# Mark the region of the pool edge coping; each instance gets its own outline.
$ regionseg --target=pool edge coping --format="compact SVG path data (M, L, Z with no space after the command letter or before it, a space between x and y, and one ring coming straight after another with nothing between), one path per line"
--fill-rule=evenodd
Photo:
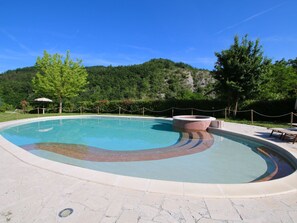
M14 144L10 142L0 135L0 147L21 161L27 164L41 169L70 177L116 187L131 189L152 193L157 193L208 198L247 198L264 197L284 194L292 192L297 192L297 171L286 177L272 181L238 184L214 184L196 183L178 182L149 179L126 176L114 174L83 168L46 159L39 157L27 152ZM43 117L26 119L4 122L0 122L0 129L18 124L23 124L38 120L41 121L50 120L60 118L65 119L83 117L111 117L134 118L149 119L172 120L171 118L148 117L134 116L95 115L81 115L79 116L65 116ZM273 142L254 136L246 134L247 136L276 146L288 152L297 160L297 155L292 153L286 148ZM230 130L220 129L220 131L246 136L246 135L231 131ZM295 159L295 168L297 164Z

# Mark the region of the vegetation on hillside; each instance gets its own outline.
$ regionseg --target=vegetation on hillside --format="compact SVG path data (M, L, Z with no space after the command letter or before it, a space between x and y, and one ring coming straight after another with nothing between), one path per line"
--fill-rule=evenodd
M139 65L128 66L108 67L90 67L87 69L89 74L89 84L88 89L83 96L85 99L87 95L91 95L91 100L101 100L105 99L112 100L130 99L134 100L145 99L150 99L194 98L198 98L206 96L208 90L206 86L213 81L209 71L196 69L188 65L181 63L175 63L169 60L161 59L154 59L150 61Z
M270 111L276 111L280 113L292 112L294 102L297 96L297 59L284 60L273 62L264 56L264 52L259 44L259 40L249 41L245 35L240 42L238 37L234 37L234 43L227 49L215 54L218 58L213 71L198 69L183 63L178 63L165 59L154 59L139 65L108 67L100 66L86 67L87 77L87 84L84 91L80 91L79 95L74 94L69 97L66 95L64 103L65 111L71 112L78 108L88 108L93 111L100 108L117 109L117 104L129 108L142 109L142 103L150 108L159 109L176 106L181 107L187 107L199 104L206 109L214 109L215 107L211 100L222 106L227 106L226 100L230 101L228 107L237 110L237 106L241 109L251 109L256 106L259 111L266 111L265 107L269 103ZM34 106L34 98L42 96L48 96L56 102L51 105L54 111L59 101L59 94L51 94L47 91L42 91L36 87L36 83L39 78L40 67L36 66L8 71L0 75L0 111L11 110L17 108L27 111ZM286 103L286 106L279 106L280 103ZM115 103L108 103L112 101L119 101ZM61 66L58 70L64 70ZM56 73L50 70L50 74ZM274 105L279 107L273 109Z
M163 59L154 59L142 64L127 66L107 67L101 66L85 67L88 74L87 79L88 83L85 91L75 98L72 101L88 101L95 102L99 100L144 100L167 99L184 99L195 99L209 97L214 94L207 94L211 89L210 87L214 80L210 75L210 71L197 69L183 63L175 63L169 60ZM36 67L30 67L6 72L0 75L0 107L4 103L12 105L14 107L19 107L21 101L25 99L31 103L34 103L34 98L47 95L35 94L33 91L32 80L36 75L38 71ZM72 103L69 99L66 103ZM58 98L52 98L57 100Z
M33 100L34 98L32 87L32 78L36 75L37 71L35 67L25 67L27 68L22 68L14 70L8 71L0 75L0 106L4 104L8 104L14 107L18 107L20 103L23 99L25 99L29 101Z

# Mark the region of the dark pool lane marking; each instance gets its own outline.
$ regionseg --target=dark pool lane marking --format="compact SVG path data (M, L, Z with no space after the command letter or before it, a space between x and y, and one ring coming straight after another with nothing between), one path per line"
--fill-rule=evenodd
M179 142L171 146L161 148L149 149L145 150L127 151L115 151L99 148L82 145L73 144L51 143L40 143L21 146L24 149L28 151L33 150L42 150L47 151L66 156L77 159L98 162L120 162L139 161L156 160L165 159L193 154L198 153L210 148L213 144L214 140L213 136L209 133L205 131L200 131L202 132L183 133L179 140Z

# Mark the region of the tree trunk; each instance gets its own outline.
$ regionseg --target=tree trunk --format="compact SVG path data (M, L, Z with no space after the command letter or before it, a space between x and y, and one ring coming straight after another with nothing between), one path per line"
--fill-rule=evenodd
M228 113L228 117L230 117L231 105L231 101L230 103L231 100L229 94L227 97L227 107L228 111L227 109Z
M234 110L234 117L236 117L237 112L238 108L238 104L239 100L237 97L236 100Z
M59 104L59 114L62 114L62 105L63 103L61 98L60 97Z

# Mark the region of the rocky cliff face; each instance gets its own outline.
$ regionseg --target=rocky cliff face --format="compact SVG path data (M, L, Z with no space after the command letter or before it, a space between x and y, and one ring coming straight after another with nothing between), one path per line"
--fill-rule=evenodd
M165 79L168 86L168 87L177 80L180 85L181 88L184 88L192 92L196 92L204 94L207 90L208 92L210 87L215 81L215 79L211 76L211 72L207 70L194 69L184 68L177 68L175 69L166 71L166 79Z

